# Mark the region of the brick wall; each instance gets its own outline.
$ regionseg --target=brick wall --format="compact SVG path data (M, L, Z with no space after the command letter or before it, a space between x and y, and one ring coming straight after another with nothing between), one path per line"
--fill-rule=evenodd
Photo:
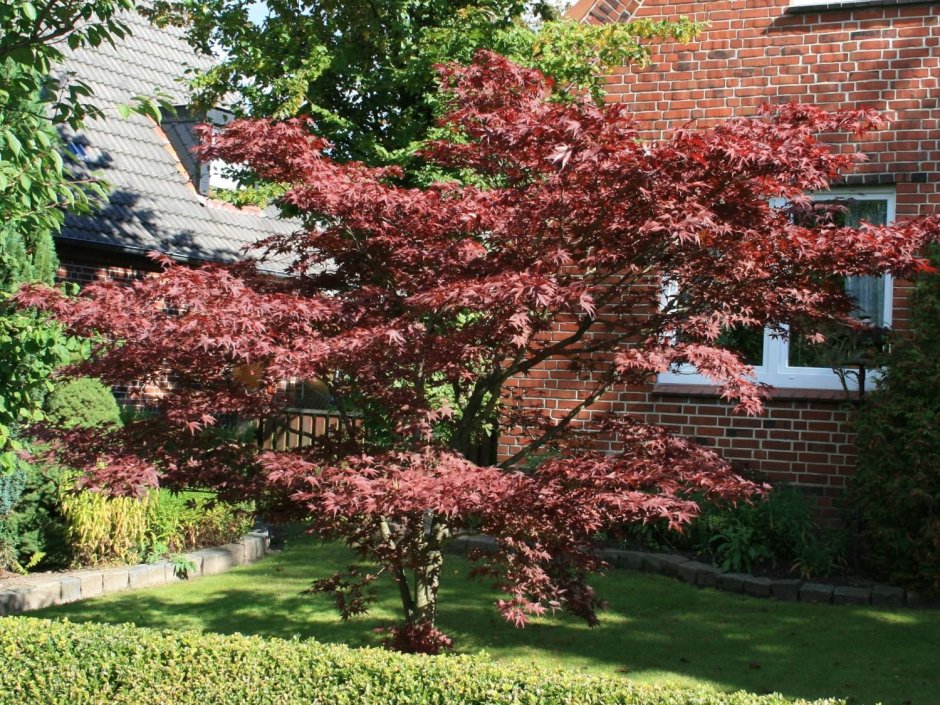
M129 254L103 248L66 241L58 241L56 246L59 259L57 281L74 283L80 286L97 281L114 281L129 282L146 276L156 270L154 263L144 256ZM155 403L161 396L169 384L166 379L156 383L150 382L142 382L126 386L112 388L116 398L121 405L142 408Z
M810 102L824 108L875 108L889 113L892 127L857 144L870 160L847 183L895 186L897 218L933 213L939 203L940 117L936 97L940 72L940 3L869 2L854 8L788 10L789 0L735 0L668 2L664 0L582 0L569 14L590 22L626 21L630 18L674 18L683 15L709 24L698 40L690 45L664 44L655 48L649 68L624 67L608 78L608 100L629 103L654 137L691 120L705 126L732 116L752 115L760 103ZM843 393L792 389L778 390L761 418L738 416L708 388L652 384L613 391L580 416L584 419L602 412L633 413L653 423L659 423L715 449L742 470L772 481L784 480L798 485L815 498L822 517L836 519L854 467L854 440L849 423L852 405ZM520 382L532 404L556 419L573 403L573 398L590 383L589 375L577 375L560 363L551 362ZM894 326L904 328L907 284L896 281ZM500 450L504 457L520 447L510 433ZM831 140L837 148L848 139L839 135Z
M59 258L58 281L75 283L80 286L97 281L111 281L128 282L148 276L159 269L147 256L130 254L111 249L65 241L57 241L57 251ZM112 389L120 405L142 408L155 404L172 384L166 377L155 381L137 383ZM287 380L279 385L279 389L286 399L289 406L307 409L323 407L327 403L321 386L296 380Z

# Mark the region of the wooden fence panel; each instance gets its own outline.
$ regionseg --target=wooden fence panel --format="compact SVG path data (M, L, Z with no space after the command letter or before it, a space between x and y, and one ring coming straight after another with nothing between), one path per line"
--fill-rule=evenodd
M288 408L280 415L262 420L259 425L259 443L262 449L284 451L309 446L315 438L326 436L341 437L345 432L340 415L334 411L298 408ZM466 454L467 459L479 465L489 465L497 463L498 433L494 433L469 449ZM358 427L362 424L362 418L352 417L353 424Z
M259 427L259 443L263 449L282 451L309 446L315 438L326 436L340 436L344 433L342 421L337 412L317 409L288 408L283 414L261 420ZM361 419L353 418L354 425L358 427L361 423Z

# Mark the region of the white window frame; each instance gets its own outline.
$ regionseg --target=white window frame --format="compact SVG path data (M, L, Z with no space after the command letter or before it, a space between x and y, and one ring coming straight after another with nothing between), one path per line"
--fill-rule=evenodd
M865 3L871 3L873 0L790 0L788 8L798 8L819 6L828 7L850 6Z
M765 383L777 388L789 388L815 390L844 390L843 381L833 368L798 367L789 365L790 340L773 336L769 330L764 330L762 364L754 367L754 381ZM838 188L810 195L814 201L828 201L845 199L862 200L883 200L887 202L886 223L890 224L895 220L896 194L894 187L858 187ZM715 382L697 371L692 365L683 364L674 371L658 374L658 384L708 385L715 386ZM893 299L893 278L888 274L884 274L884 325L889 328L892 323ZM852 375L847 375L845 381L851 391L857 391L858 380ZM869 380L878 375L869 373Z

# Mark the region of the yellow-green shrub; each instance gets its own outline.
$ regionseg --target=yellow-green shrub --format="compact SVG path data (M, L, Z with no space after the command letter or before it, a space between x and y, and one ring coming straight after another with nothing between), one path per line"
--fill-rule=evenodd
M531 667L495 665L483 656L449 656L427 657L392 653L376 649L356 649L307 641L148 630L127 625L75 624L17 617L0 619L0 705L35 703L50 705L296 705L783 705L792 702L780 695L759 695L649 686L618 679L587 676L574 671L549 671ZM847 705L841 700L817 700L814 705Z
M142 498L126 497L111 497L98 492L66 490L61 494L61 508L66 521L66 537L71 550L73 563L77 565L94 565L106 563L135 563L140 561L149 537L150 516L159 497L158 492L150 492Z
M215 501L215 495L209 492L186 492L175 494L165 490L151 491L142 498L111 497L95 492L70 489L61 493L61 508L66 521L66 533L74 565L95 565L111 563L132 563L159 558L166 554L232 542L247 532L252 524L252 508L250 504L234 505Z

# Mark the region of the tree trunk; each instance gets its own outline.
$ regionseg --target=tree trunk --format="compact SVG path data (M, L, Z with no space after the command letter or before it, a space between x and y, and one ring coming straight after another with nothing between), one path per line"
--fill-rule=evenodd
M409 600L411 609L406 605L406 620L412 625L424 625L433 627L436 619L438 594L443 558L443 544L449 533L447 526L436 517L431 516L428 520L429 526L425 541L420 549L418 566L415 571L414 593Z

